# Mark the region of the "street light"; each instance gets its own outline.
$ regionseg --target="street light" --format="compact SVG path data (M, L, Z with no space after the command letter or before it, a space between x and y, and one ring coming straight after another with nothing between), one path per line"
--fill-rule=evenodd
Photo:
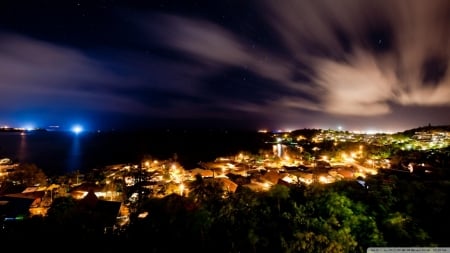
M185 187L183 183L179 185L180 195L183 196L184 195L183 192L184 194L184 189Z

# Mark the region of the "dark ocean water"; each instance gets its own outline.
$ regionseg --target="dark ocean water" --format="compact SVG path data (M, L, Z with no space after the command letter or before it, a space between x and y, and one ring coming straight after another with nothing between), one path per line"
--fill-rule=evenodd
M101 168L107 165L127 163L139 163L146 155L159 160L174 158L175 154L179 162L187 169L194 169L200 161L211 161L220 156L234 155L242 151L256 153L260 149L265 147L264 141L267 136L256 132L231 130L171 130L165 129L144 131L122 132L82 133L77 135L70 132L42 132L36 131L23 134L16 132L0 132L0 158L6 157L21 163L34 163L49 176L66 174L77 170L85 172L95 168Z

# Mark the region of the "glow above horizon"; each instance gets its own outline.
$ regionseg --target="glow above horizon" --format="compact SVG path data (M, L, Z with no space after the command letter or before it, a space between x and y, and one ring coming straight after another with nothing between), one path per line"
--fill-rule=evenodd
M80 125L76 125L72 127L72 132L76 133L74 134L78 134L82 132L83 132L83 127Z

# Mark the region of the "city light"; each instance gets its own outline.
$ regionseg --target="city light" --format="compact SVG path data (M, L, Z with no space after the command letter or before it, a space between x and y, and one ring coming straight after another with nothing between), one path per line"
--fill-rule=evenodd
M35 128L32 124L28 124L22 127L22 128L27 131L31 131L35 129Z
M78 125L74 125L76 126L73 126L72 131L73 132L76 134L78 134L82 132L83 130L82 126Z

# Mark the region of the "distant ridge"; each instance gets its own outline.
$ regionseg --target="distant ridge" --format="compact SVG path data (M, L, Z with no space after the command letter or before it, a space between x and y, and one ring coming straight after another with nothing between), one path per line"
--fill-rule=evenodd
M396 132L395 134L401 134L406 135L411 137L412 136L417 132L425 132L429 131L436 132L450 132L450 125L439 125L433 126L430 124L426 126L422 126L401 131ZM290 132L291 134L296 135L302 135L306 137L310 137L326 129L310 128L305 128L301 129L297 129ZM341 130L334 130L337 131L343 132L347 132L349 131Z
M25 132L26 130L27 129L12 127L0 127L0 132Z
M450 125L445 125L433 126L429 124L428 126L424 126L410 129L402 132L401 133L408 136L412 136L417 132L437 131L439 131L450 132Z
M45 131L43 132L47 131L46 129L38 128L30 130L22 128L3 127L1 127L0 130L0 132L36 132Z

